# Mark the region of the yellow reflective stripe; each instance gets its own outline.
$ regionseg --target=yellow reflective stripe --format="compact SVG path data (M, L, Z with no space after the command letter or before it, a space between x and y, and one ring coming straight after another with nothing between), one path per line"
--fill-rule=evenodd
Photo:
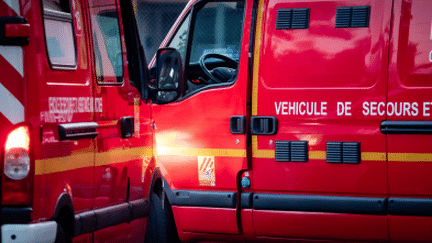
M309 151L309 159L324 160L326 160L326 151Z
M273 150L258 150L258 149L253 153L253 157L256 158L270 158L274 159L275 157L275 151Z
M138 148L121 149L111 150L106 152L96 153L96 166L99 166L115 164L135 160L145 159L145 157L153 156L151 148L141 147Z
M368 161L385 161L387 160L385 152L362 152L361 155L361 160Z
M35 174L38 175L49 174L58 172L62 172L81 168L92 167L94 162L94 153L79 153L81 154L76 154L69 156L53 158L48 159L36 160L35 163Z
M252 137L252 157L255 158L274 158L274 151L273 153L273 157L270 156L272 156L269 151L272 151L270 150L266 150L266 151L258 149L258 137L254 135Z
M169 147L158 147L157 150L157 154L160 155L167 155L190 156L204 156L227 157L238 157L245 158L248 152L244 149L213 149L199 148Z
M421 153L388 153L388 161L393 162L432 162L432 154L430 153L425 154ZM387 161L386 153L382 152L361 152L361 161ZM253 153L253 158L271 159L275 159L275 150L259 150L254 146ZM326 160L326 151L309 151L309 159ZM254 143L252 145L256 145L256 142Z
M386 161L386 154L384 153L372 152L364 152L366 153L361 153L361 160L366 161ZM255 153L253 155L254 158L261 158L274 159L275 157L275 150L259 150L257 149ZM326 151L309 151L309 159L320 160L326 160Z
M84 168L91 167L95 164L95 153L80 153L69 156L46 159L36 160L35 163L35 175L39 175L55 173L78 169ZM146 147L140 147L134 148L112 150L106 152L96 153L96 166L100 166L121 163L133 160L146 159L144 158L153 156L153 149Z
M389 153L388 156L389 161L400 162L432 162L432 154L430 153Z
M257 20L256 23L255 42L254 46L255 50L254 51L254 55L253 60L254 58L253 75L252 100L252 116L256 116L258 112L257 109L258 95L259 73L259 67L261 44L261 36L262 26L264 11L264 1L259 1L258 10Z

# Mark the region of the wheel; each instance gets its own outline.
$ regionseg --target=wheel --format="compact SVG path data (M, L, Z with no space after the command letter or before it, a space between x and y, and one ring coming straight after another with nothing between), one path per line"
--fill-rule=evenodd
M148 218L147 225L145 241L147 243L161 243L180 242L177 232L171 208L165 194L161 192L161 196L153 192L150 197L150 214ZM163 200L160 199L163 197Z

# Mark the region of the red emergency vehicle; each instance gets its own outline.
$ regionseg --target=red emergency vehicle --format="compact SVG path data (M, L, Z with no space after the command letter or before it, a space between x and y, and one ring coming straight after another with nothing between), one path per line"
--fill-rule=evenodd
M159 229L174 240L178 233L180 240L284 240L305 241L309 240L391 242L430 242L432 223L432 81L432 3L428 0L335 0L331 1L285 0L191 0L165 40L152 69L159 77L153 86L154 114L157 152L164 195L160 197L166 210L159 212L164 221L158 222Z
M131 1L104 0L0 0L0 98L1 190L1 242L70 242L72 238L77 242L144 242L146 223L150 209L149 193L155 162L153 158L153 137L151 107L145 102L148 88L140 86L145 75L142 48L139 43Z

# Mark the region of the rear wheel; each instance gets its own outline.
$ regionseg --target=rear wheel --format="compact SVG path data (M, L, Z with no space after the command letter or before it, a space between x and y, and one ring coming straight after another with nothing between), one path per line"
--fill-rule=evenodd
M180 242L178 237L172 212L171 207L167 199L165 194L161 191L159 196L157 193L153 192L150 197L151 206L150 210L150 214L148 218L145 243L161 243Z

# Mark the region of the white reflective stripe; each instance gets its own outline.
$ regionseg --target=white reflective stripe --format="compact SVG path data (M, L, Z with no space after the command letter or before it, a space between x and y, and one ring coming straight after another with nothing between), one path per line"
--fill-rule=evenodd
M33 224L8 224L1 226L1 243L25 243L29 242L34 243L46 243L55 242L57 231L57 223L54 221L50 221L46 222Z
M23 52L22 47L14 46L0 46L0 55L4 57L16 70L23 78Z
M24 107L19 100L0 83L0 113L2 113L12 124L16 124L24 121Z
M17 15L20 16L20 9L19 0L3 0L10 8L14 10Z

